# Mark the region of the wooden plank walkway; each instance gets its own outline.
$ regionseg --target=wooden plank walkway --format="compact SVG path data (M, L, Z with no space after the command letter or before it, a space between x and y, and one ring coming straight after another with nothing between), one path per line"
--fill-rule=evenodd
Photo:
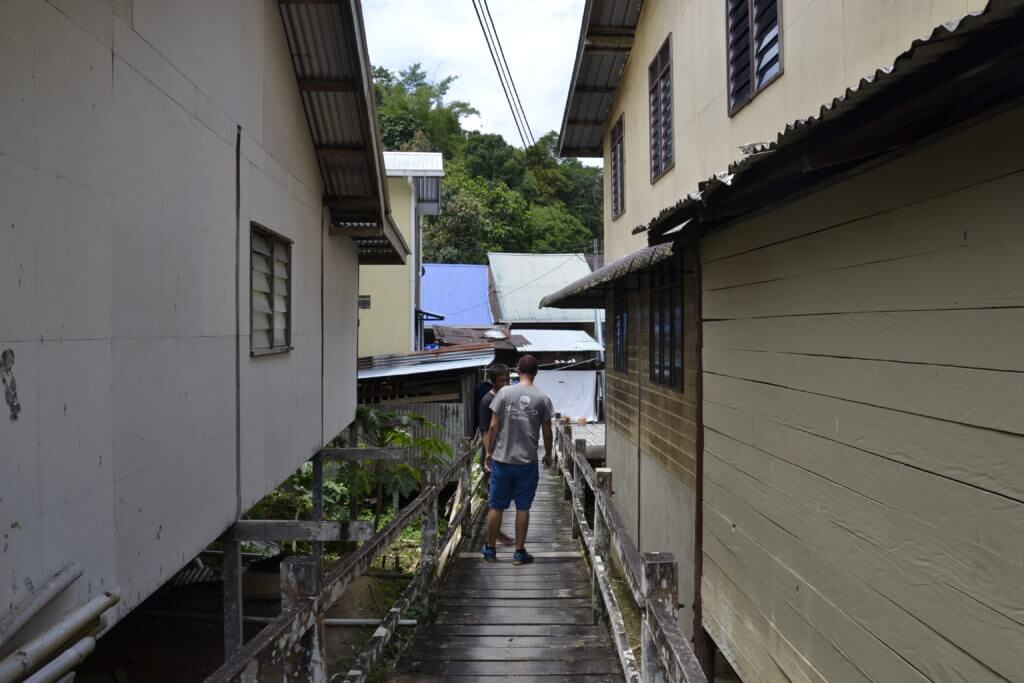
M563 500L561 478L543 471L533 510L526 548L537 558L533 565L512 566L512 548L498 547L498 563L483 562L479 551L485 539L485 519L479 523L469 544L465 544L439 597L436 622L420 627L404 651L391 680L402 683L448 680L525 680L622 681L623 676L607 626L594 624L589 573L578 542L571 538L572 514L570 504ZM514 507L505 513L502 531L514 535Z

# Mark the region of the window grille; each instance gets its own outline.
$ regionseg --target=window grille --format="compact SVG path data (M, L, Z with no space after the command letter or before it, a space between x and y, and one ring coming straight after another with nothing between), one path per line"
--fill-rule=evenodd
M682 389L683 343L683 271L681 254L676 255L652 267L650 278L650 345L651 349L650 378L653 383Z
M611 132L611 147L610 151L611 173L610 183L611 189L612 218L616 218L624 212L625 205L624 200L624 121L621 115Z

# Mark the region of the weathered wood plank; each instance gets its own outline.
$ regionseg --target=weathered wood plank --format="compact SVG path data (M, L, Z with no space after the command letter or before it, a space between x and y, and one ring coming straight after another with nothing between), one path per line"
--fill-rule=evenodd
M404 674L413 672L431 675L462 676L497 675L523 675L546 676L550 675L607 674L618 673L618 662L614 659L588 659L564 661L452 661L410 661L407 668L403 667Z
M999 495L856 448L770 420L745 414L719 404L709 404L705 410L708 449L717 452L730 446L720 441L731 439L811 473L960 538L1024 563L1024 505Z
M591 607L590 595L579 598L544 598L532 599L523 597L509 598L497 598L493 597L475 598L447 597L444 601L445 608L453 610L460 607L473 608L485 608L489 607L500 608L506 607L515 608L576 608Z
M768 503L768 496L759 496L759 512L770 515L778 507L813 510L833 525L833 533L841 529L852 535L886 549L896 558L908 565L918 576L941 582L1019 623L1024 623L1024 565L943 532L883 505L871 504L843 487L810 475L782 461L765 462L766 458L733 441L733 449L707 453L705 471L708 478L728 490L733 482L746 477L767 489L786 505Z
M1024 177L1011 175L945 195L924 203L901 207L880 215L875 215L712 262L705 265L702 271L704 290L714 290L782 279L822 271L832 271L866 264L918 256L945 249L971 248L998 240L1019 238L1019 217L1012 211L990 212L984 221L976 220L977 207L1016 201L1024 211L1024 201L1010 195L1024 192Z
M956 248L894 261L887 261L834 271L812 273L785 279L703 293L702 313L710 319L726 319L777 316L906 310L971 309L1024 305L1024 284L1019 276L1019 265L1024 259L1024 240L1005 240L967 250Z
M918 416L765 384L708 374L704 384L706 404L718 404L749 415L758 416L896 461L1024 502L1024 469L1014 464L1024 461L1024 442L1016 435Z
M903 311L877 313L852 313L823 316L797 316L710 321L703 322L704 349L725 349L784 352L885 361L925 363L995 370L1024 371L1024 354L1020 354L1019 339L1024 338L1024 308L998 308L974 310Z
M606 635L607 631L604 627L591 624L548 624L531 623L527 624L439 624L431 626L430 635L442 639L453 637L499 636L514 637L526 636L539 637L568 637Z
M537 649L544 648L560 648L576 646L601 646L606 648L612 645L607 634L591 634L592 635L556 636L448 636L442 639L425 635L414 638L407 647L406 652L414 652L417 647L426 647L444 650L453 648L474 647L515 648Z
M507 588L488 588L483 583L484 588L475 590L467 587L463 584L458 587L442 591L441 596L445 598L456 598L471 601L511 599L541 599L590 598L591 593L585 581L580 581L575 588L566 588L561 582L557 588L551 588L531 589L518 587L519 583L513 583Z
M596 642L591 644L571 643L564 645L528 648L524 647L497 647L474 645L465 645L437 648L431 645L410 648L402 655L411 661L524 661L531 662L554 661L570 661L574 659L595 657L599 659L608 658L609 644L605 642Z
M780 586L783 595L793 595L791 572L798 572L833 605L872 632L885 628L887 648L895 649L924 672L937 664L941 671L952 665L954 671L970 672L979 667L978 660L984 661L987 667L1012 667L1024 657L1024 636L1012 620L899 559L898 555L823 517L818 509L791 502L784 506L776 503L780 494L741 472L728 481L729 493L717 485L722 480L709 469L705 491L706 557L726 565L737 552L756 566L758 577ZM762 548L746 539L752 533L779 548L779 554L785 553L793 568L777 566L778 560L768 562ZM723 536L725 545L743 543L742 549L732 548L712 554L715 540L708 535ZM721 524L722 530L716 534L711 526ZM733 524L744 531L737 535ZM956 677L972 678L966 672ZM800 542L789 551L793 540ZM804 603L813 597L802 596Z
M355 520L349 521L259 520L238 520L224 534L225 540L236 541L280 541L295 540L318 541L366 541L374 534L372 521Z
M589 608L549 608L542 611L532 608L496 608L472 609L442 606L438 612L437 622L444 624L573 624L583 625L593 623L592 613Z
M762 246L787 240L894 208L935 197L1019 171L1019 160L1024 152L1024 143L1014 136L1020 125L1019 113L1012 112L995 117L965 132L892 162L729 230L718 232L702 240L701 254L705 264ZM957 163L951 164L948 159L957 159Z
M784 386L805 392L961 423L1024 435L1024 412L1020 409L1024 392L1022 374L954 367L801 355L803 354L704 349L705 372L778 386Z

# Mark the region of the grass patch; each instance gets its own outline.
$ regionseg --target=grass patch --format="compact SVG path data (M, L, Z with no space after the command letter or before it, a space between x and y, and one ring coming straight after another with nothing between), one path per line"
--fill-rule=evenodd
M627 581L614 554L610 552L611 558L609 577L612 591L621 612L627 638L639 668L641 661L641 632L642 616L641 611L635 602Z

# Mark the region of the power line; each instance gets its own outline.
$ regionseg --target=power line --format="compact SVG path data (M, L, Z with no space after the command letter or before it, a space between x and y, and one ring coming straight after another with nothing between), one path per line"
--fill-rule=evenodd
M490 23L485 19L485 15L490 18L489 8L484 0L473 0L473 6L494 66L498 75L501 86L515 123L522 143L525 148L534 143L532 132L527 121L506 61L492 19Z
M494 36L502 62L504 65L508 80L512 88L514 99L518 106L522 120L527 130L531 145L537 143L529 125L528 120L515 84L499 37L491 14L489 8L488 0L481 0L491 26L491 30Z
M506 86L501 69L498 64L498 60L480 10L477 4L477 0L473 0L473 7L483 34L493 63L499 76L499 80L507 102L513 114L514 121L524 148L528 146L526 142L526 136L523 129L516 115L516 111L513 105L509 90Z

